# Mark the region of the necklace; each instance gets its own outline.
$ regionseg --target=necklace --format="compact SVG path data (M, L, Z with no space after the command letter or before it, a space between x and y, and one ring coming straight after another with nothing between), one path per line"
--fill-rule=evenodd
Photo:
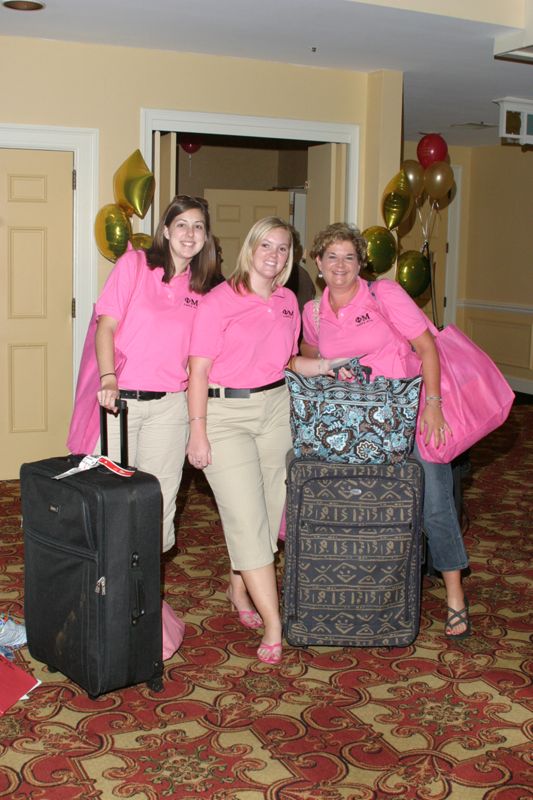
M344 293L341 296L338 301L332 294L330 289L329 298L329 303L334 313L337 315L340 309L348 305L356 295L359 288L359 280L357 279L354 287L349 290L348 294Z

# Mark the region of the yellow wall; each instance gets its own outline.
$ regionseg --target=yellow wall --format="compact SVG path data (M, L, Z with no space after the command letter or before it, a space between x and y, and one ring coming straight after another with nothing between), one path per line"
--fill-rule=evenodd
M401 120L402 114L402 86L403 80L400 72L384 71L368 74L367 109L367 125L363 133L363 146L365 154L362 167L363 171L364 201L362 205L360 224L363 229L370 226L382 224L381 213L381 198L386 185L400 168L401 145L401 131L390 121Z
M469 211L471 234L469 242L466 297L487 302L533 305L533 151L522 151L520 146L501 146L481 147L472 151L471 172L472 196Z
M506 375L519 379L514 388L533 390L533 198L531 188L533 184L533 152L524 151L518 146L499 146L474 148L471 153L470 194L467 205L468 223L467 257L464 287L464 303L461 318L465 331L490 353L501 366Z
M100 131L99 206L112 201L112 176L117 167L139 146L141 107L298 119L361 126L361 175L358 189L360 213L370 219L376 215L365 210L365 175L374 176L377 160L388 159L387 147L392 146L395 161L401 133L400 95L391 103L391 93L401 91L401 74L386 72L386 92L374 92L372 111L380 126L377 137L383 146L376 149L376 132L371 128L367 131L368 95L368 74L201 55L0 36L0 73L9 77L9 88L4 88L1 113L3 122L95 128ZM101 263L101 271L106 272L110 264ZM389 132L386 140L382 137L385 129Z
M269 190L277 185L279 156L277 151L258 148L212 146L206 143L191 157L178 146L178 193L202 196L206 188L225 189L248 189Z
M531 188L533 184L533 152L523 152L519 146L494 146L473 148L449 147L449 161L453 166L462 168L462 195L451 202L460 204L460 222L457 324L493 357L517 389L533 392L533 198ZM416 143L410 142L404 146L404 158L416 158ZM416 246L412 237L409 246Z
M307 176L307 151L239 146L216 146L206 143L191 157L178 146L178 193L203 196L205 188L251 190L270 190L274 188L292 188L303 187Z
M401 139L401 73L385 71L367 74L240 59L0 36L0 69L5 81L0 116L7 123L97 128L100 134L98 206L112 201L112 173L139 145L141 107L299 119L360 126L359 220L354 220L362 227L381 223L380 202L385 183L399 170ZM458 319L468 330L474 315L487 315L490 311L469 308L473 300L491 307L505 304L531 307L533 295L530 240L533 173L533 154L499 146L491 148L451 148L451 162L463 165L459 283L458 296L462 310ZM518 374L533 377L531 346L525 347L531 321L526 314L516 315L516 308L512 317L520 320L518 333L507 328L513 350L520 352ZM111 264L101 259L100 277L106 274ZM490 313L503 315L501 309Z

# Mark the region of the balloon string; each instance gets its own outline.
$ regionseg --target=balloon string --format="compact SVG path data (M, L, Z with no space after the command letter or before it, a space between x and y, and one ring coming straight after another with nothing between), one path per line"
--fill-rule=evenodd
M431 302L433 322L436 327L439 328L439 324L437 310L436 300L435 283L436 265L433 256L428 247L428 251L427 254L429 259L430 271L430 281L431 279L430 290Z
M434 230L435 220L436 218L435 213L436 207L436 203L432 203L430 207L428 215L427 226L426 238L429 240L432 235Z
M425 241L427 238L427 231L422 214L421 208L418 204L417 209L417 211L422 231L424 239Z
M425 238L421 251L427 259L429 264L430 282L430 296L433 322L436 327L439 328L436 300L435 285L436 265L429 244L429 238Z

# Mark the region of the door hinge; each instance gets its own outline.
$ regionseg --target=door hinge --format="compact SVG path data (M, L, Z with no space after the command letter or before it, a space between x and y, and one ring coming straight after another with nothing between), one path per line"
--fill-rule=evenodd
M447 255L449 251L449 244L450 243L446 242L445 251Z
M77 318L76 317L76 298L72 298L71 305L71 314L73 319Z
M77 173L76 169L73 169L72 172L72 189L75 190L76 190L77 186Z
M447 300L446 296L444 296L443 301L443 307L446 308L447 306Z

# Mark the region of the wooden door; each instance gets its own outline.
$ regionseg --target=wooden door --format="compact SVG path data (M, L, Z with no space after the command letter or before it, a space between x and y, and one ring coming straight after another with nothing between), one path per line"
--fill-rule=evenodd
M209 204L209 209L212 228L214 234L220 241L223 257L222 271L227 278L234 269L238 255L247 233L255 222L264 217L271 216L277 216L284 220L289 220L289 191L282 191L206 189L203 195Z
M0 479L17 479L21 463L66 452L66 439L72 406L72 278L73 270L72 255L73 195L72 184L73 154L69 152L0 149L0 370Z
M314 237L321 230L333 222L345 221L346 179L346 145L332 143L312 146L308 150L308 169L306 215L305 266L316 284L318 272L315 262L309 258L307 254L311 248Z

